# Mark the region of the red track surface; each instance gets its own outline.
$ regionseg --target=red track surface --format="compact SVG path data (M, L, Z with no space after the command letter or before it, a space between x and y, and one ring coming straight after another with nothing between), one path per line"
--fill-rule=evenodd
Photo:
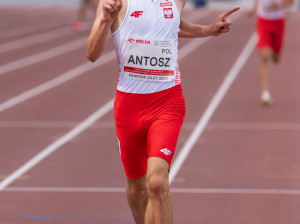
M36 56L30 64L23 59L88 36L88 32L78 33L69 32L63 36L0 53L0 151L0 177L3 188L0 193L0 224L58 223L62 224L91 223L134 223L127 204L124 191L126 184L119 155L117 150L112 110L110 110L95 123L72 138L67 140L53 152L27 170L23 166L39 153L62 137L114 97L117 78L116 60L111 60L102 65L98 61L93 68L84 70L75 78L31 96L3 109L4 103L17 96L23 96L25 92L69 72L76 73L75 67L86 63L84 42L75 49L40 61L41 55ZM271 91L275 100L273 106L265 108L260 105L259 77L257 73L258 57L257 52L253 51L239 72L237 77L217 106L203 132L196 140L187 158L179 169L172 184L175 224L300 224L300 164L300 95L299 86L300 12L293 12L289 17L284 55L280 66L272 68L272 84ZM237 60L254 30L254 21L239 12L230 33L220 37L210 39L192 51L180 61L184 94L186 98L187 113L184 126L180 135L174 163L179 158L179 153L225 78ZM37 35L65 27L66 33L75 14L71 11L54 10L14 9L0 9L0 51L11 42L22 43L25 37L32 39ZM199 23L206 24L212 22L219 13L212 11L202 18L206 11L190 11L186 16ZM6 186L4 180L20 168L21 172ZM1 74L10 62L18 63L19 69L12 68ZM180 49L184 49L191 40L180 40ZM109 40L105 53L112 51L112 44Z

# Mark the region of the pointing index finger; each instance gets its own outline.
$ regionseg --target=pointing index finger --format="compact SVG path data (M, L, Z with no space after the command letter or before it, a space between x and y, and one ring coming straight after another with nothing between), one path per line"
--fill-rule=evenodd
M237 7L232 9L231 9L223 13L222 18L225 19L233 13L239 10L240 8L241 7Z

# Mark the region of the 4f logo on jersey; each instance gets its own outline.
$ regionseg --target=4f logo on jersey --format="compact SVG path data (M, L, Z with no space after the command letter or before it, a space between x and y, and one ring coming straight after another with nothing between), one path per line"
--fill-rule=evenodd
M164 153L166 156L167 154L167 156L172 154L172 152L166 148L164 149L159 150Z
M173 18L173 13L172 8L166 8L162 9L164 10L164 16L166 19L170 19Z
M131 16L137 18L139 18L141 15L142 17L143 11L136 11L134 12L129 16Z

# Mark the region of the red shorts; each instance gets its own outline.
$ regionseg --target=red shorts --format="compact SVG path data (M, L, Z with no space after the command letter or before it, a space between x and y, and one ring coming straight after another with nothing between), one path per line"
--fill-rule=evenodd
M182 93L181 84L169 89L154 93L148 94L134 94L117 91L115 100L114 109L115 121L120 153L126 176L131 179L137 179L145 175L147 171L147 160L151 157L158 157L167 161L170 165L173 158L178 137L185 115L185 101Z
M257 23L258 44L258 48L260 49L266 47L271 47L275 53L280 53L283 42L284 30L285 25L285 21L284 19L276 20L267 20L262 18L258 18Z

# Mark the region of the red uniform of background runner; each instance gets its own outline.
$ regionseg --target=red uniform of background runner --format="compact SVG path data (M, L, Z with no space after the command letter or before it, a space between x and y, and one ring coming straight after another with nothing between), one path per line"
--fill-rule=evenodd
M271 47L274 52L276 53L280 52L283 44L284 29L285 21L284 19L274 20L267 20L262 18L258 18L257 24L258 42L258 48Z

